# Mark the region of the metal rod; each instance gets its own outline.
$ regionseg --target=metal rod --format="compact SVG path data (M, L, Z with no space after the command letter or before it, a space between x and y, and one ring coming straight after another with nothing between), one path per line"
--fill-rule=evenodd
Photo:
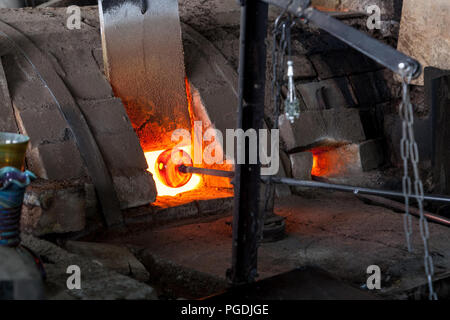
M417 78L421 73L421 66L419 62L389 46L343 23L320 11L310 8L305 13L306 18L315 25L331 34L355 49L382 65L388 68L397 74L401 74L401 70L400 66L403 64L408 65L411 69L412 78Z
M357 196L360 200L374 204L383 207L388 208L397 212L404 212L404 203L399 202L390 200L384 197L375 196L371 195L363 195L361 194ZM443 225L450 227L450 218L445 217L427 212L424 212L424 216L430 221ZM410 206L410 212L414 217L420 218L420 211L416 208Z
M436 215L429 213L424 213L424 215L428 220L445 226L450 227L450 219L447 218L442 216ZM416 217L419 218L420 218L420 214L416 212L411 212L413 211L409 212Z
M189 166L181 165L178 168L179 171L185 173L200 174L205 175L216 176L220 177L233 178L235 174L234 175L234 171L229 171L213 169L201 168Z
M284 184L295 186L318 188L330 189L340 191L353 192L355 195L360 194L370 194L388 196L403 198L404 196L402 192L389 191L366 188L355 187L342 185L337 185L328 183L312 181L308 181L286 178L272 177L271 180L273 183ZM424 213L425 217L430 221L443 225L450 227L450 219L445 217L429 213ZM445 202L450 202L450 197L441 196L437 195L425 195L424 198L425 200ZM421 217L415 210L411 210L411 214L417 217ZM410 198L415 198L415 195L411 195Z
M288 12L300 18L305 19L305 22L309 22L344 42L353 48L374 60L397 74L401 74L401 65L409 67L413 79L421 75L421 66L419 62L387 45L348 25L336 19L325 13L319 11L309 6L310 1L300 0L294 0L292 4L288 7ZM259 0L285 9L289 5L290 0Z
M271 177L270 181L274 183L305 187L329 189L340 191L352 192L355 194L370 194L388 196L403 198L404 197L403 193L392 191L364 188L333 184L321 182L300 180L288 178ZM207 175L230 178L234 177L234 172L222 170L201 168L182 165L178 169L180 172L187 173ZM426 218L431 221L447 226L450 226L450 219L448 218L430 213L425 213ZM425 195L424 200L444 202L450 202L450 197L448 197L437 195ZM262 181L269 182L269 177L262 177ZM413 211L410 212L415 216L420 218L420 215ZM410 198L416 198L413 194Z
M271 181L277 184L285 184L293 186L297 186L313 188L317 188L330 189L340 191L352 192L356 194L368 194L388 196L402 198L404 197L403 193L395 191L349 186L315 181L301 180L289 178L262 176L261 179L265 182ZM189 173L200 174L231 178L234 177L234 172L222 170L201 168L186 166L183 165L179 167L180 172ZM442 195L424 195L424 200L439 202L446 202L450 203L450 197ZM416 198L416 195L411 195L410 198Z
M304 187L329 189L341 191L352 192L355 194L361 193L366 194L389 196L402 198L404 197L403 193L394 191L374 189L333 184L321 182L313 181L300 180L296 179L279 177L272 177L271 179L273 183ZM450 202L450 197L439 195L425 195L424 200L443 202ZM411 195L410 198L418 198L414 195ZM262 177L263 180L267 179L266 177Z

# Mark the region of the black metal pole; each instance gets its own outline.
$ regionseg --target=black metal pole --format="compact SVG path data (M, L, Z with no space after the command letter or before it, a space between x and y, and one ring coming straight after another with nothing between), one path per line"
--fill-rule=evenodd
M266 70L266 49L265 40L267 32L268 4L258 0L246 0L241 2L242 6L241 17L240 59L239 72L239 104L237 128L241 128L245 131L249 129L258 130L262 128L264 113L264 97ZM257 251L261 236L262 225L264 220L264 216L259 207L260 179L260 168L259 154L257 164L249 164L250 145L247 139L245 145L245 164L235 163L235 171L234 186L235 202L233 218L232 266L228 273L228 279L235 285L254 281L257 274Z

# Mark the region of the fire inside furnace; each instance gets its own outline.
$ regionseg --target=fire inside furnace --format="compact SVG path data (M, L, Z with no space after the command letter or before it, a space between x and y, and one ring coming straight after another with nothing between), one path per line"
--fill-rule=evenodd
M173 149L153 151L145 153L148 166L147 170L151 172L155 181L158 194L158 196L174 196L178 194L198 188L201 183L201 177L196 174L183 173L177 170L181 164L188 165L192 165L192 161L190 155L190 147L184 147L177 150L172 154Z
M319 176L324 175L327 171L328 164L321 161L319 154L315 153L313 153L313 165L311 171L311 175L314 176Z

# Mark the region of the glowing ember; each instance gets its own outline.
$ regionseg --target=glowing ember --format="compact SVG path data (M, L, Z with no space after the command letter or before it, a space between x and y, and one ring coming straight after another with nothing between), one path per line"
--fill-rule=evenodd
M311 175L314 176L321 176L325 175L327 171L328 165L326 162L326 159L325 159L319 156L321 155L317 153L313 153L313 165L311 171Z
M313 167L312 165L311 175L315 176L338 177L347 174L362 172L361 163L358 146L354 144L348 144L344 145L341 145L337 147L323 147L311 150L313 157Z
M158 196L173 196L196 188L200 185L201 177L195 174L189 179L189 175L180 173L176 169L176 164L173 164L170 158L172 150L157 150L159 151L147 152L145 154L148 166L148 170L152 173L157 188ZM183 147L179 156L181 156L182 162L187 160L186 155L190 162L189 152L189 147Z

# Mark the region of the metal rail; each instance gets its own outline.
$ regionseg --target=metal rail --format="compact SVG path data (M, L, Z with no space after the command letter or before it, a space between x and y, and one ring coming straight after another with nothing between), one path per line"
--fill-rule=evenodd
M318 188L334 190L338 191L351 192L355 194L368 194L392 197L404 198L404 193L390 190L383 190L370 188L358 187L316 181L302 180L292 178L278 177L274 177L270 177L270 181L277 184L284 184L292 186L296 186L314 188ZM234 178L234 171L229 171L194 167L182 165L178 168L180 172L187 173L199 174L230 178ZM450 197L442 195L435 195L424 195L423 200L438 202L443 202L450 203ZM264 183L269 181L269 176L262 176L261 179ZM409 197L414 199L418 197L413 194Z
M229 171L213 169L201 168L189 166L181 165L178 168L179 171L185 173L199 174L215 176L220 177L233 178L235 174L234 175L234 171Z
M321 182L301 180L290 178L276 177L272 177L271 179L273 183L282 184L286 184L292 186L329 189L340 191L351 192L355 194L369 194L386 196L404 198L404 194L401 192L392 191L388 190L383 190L342 185L333 184ZM439 195L424 195L424 200L443 202L450 202L450 197L443 196ZM416 198L416 195L410 195L410 198ZM262 178L263 181L267 178Z
M339 185L321 182L313 181L308 181L286 178L272 177L271 181L274 183L292 185L290 186L295 186L326 189L339 191L350 192L354 193L355 195L362 194L378 195L402 198L404 198L404 194L400 192L367 188L355 187L351 186ZM424 213L425 217L431 221L445 226L450 227L450 219L445 217L429 213ZM424 200L443 202L450 202L450 197L443 196L439 195L425 195L423 199ZM414 211L410 213L419 218L420 218L420 214ZM411 195L410 198L416 198L416 195Z
M284 184L292 186L296 186L312 188L319 188L347 192L351 192L356 195L361 194L377 195L402 198L404 197L403 193L394 191L357 187L314 181L300 180L291 178L271 177L265 176L260 178L265 182L269 182L279 184ZM178 167L179 172L187 173L207 175L230 178L234 178L234 171L229 171L194 167L182 165ZM450 219L445 217L429 213L424 214L429 220L443 225L450 226ZM424 195L424 200L450 203L450 197L439 195ZM411 195L411 198L416 198L416 195ZM419 215L412 213L416 216Z

